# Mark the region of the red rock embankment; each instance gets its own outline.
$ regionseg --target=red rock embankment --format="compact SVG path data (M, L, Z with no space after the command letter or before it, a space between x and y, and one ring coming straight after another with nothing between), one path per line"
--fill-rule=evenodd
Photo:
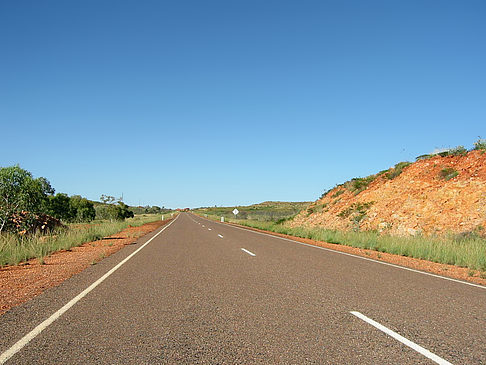
M293 226L303 225L320 226L331 229L346 230L359 227L360 230L378 230L394 235L439 234L450 232L456 233L475 232L486 235L486 153L482 151L472 151L462 156L434 157L418 161L404 168L400 175L392 179L387 178L386 174L379 175L362 191L357 194L344 186L337 186L312 205L310 211L303 211L289 224ZM446 168L458 175L447 180L442 176Z

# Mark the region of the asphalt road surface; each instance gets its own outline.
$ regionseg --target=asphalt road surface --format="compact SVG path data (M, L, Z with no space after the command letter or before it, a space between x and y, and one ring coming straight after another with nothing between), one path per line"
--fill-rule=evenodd
M0 363L15 364L340 364L486 364L486 288L406 270L357 257L329 251L210 221L184 212L162 231L154 232L63 283L0 317Z

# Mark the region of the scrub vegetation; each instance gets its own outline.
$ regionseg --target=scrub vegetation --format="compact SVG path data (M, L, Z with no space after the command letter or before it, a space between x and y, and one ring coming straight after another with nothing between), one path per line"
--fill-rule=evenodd
M137 207L149 213L158 213L134 216L132 209L121 200L108 195L102 195L99 202L94 202L77 195L71 196L61 193L56 194L54 189L46 178L34 178L30 172L17 165L8 167L0 168L0 266L15 264L33 258L38 258L42 264L44 257L58 250L64 250L117 233L129 226L137 226L161 219L160 212L168 212L158 207Z

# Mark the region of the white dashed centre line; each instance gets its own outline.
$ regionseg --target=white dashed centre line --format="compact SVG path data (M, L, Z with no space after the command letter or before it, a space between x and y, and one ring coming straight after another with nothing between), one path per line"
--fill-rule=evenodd
M257 255L243 248L241 248L241 250L252 256L256 256Z
M351 311L350 313L371 325L385 333L403 344L411 348L440 365L452 365L451 363L443 359L424 348L418 345L384 326L360 313L361 312Z
M207 229L210 231L213 229L209 228Z
M217 235L221 238L223 238L223 235L219 234Z

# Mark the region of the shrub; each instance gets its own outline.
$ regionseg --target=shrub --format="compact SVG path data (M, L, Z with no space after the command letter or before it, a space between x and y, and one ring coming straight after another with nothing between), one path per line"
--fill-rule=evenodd
M367 188L369 184L375 180L376 176L377 175L372 175L362 178L354 178L344 184L345 187L350 191L355 193L355 195L359 194L359 193Z
M416 161L427 159L428 159L435 156L436 155L430 154L424 154L416 157Z
M403 171L403 169L411 164L410 162L400 162L395 165L394 168L389 170L385 175L387 179L393 179L400 175Z
M46 205L46 213L55 218L62 220L66 222L70 222L74 220L77 214L77 209L71 205L71 200L67 194L59 193L54 196L49 196Z
M345 218L349 217L350 216L355 213L359 213L361 215L366 215L367 211L374 203L373 200L372 202L360 203L354 203L350 206L338 214L338 217Z
M0 232L4 229L10 219L14 214L22 212L28 212L31 214L42 213L45 207L45 203L49 195L53 194L54 190L47 179L40 177L35 180L29 171L22 169L17 165L9 167L0 168Z
M448 153L449 156L462 156L466 155L468 151L467 150L464 146L458 146L454 148L449 150Z
M459 172L452 168L444 168L440 171L439 176L439 177L447 181L454 178L454 177L458 176Z
M330 197L335 198L336 198L345 192L343 191L345 190L340 190L338 191Z
M96 211L92 202L78 195L75 195L70 198L70 203L72 210L76 211L75 220L79 222L88 222L94 220L96 216Z
M474 150L486 150L486 140L484 139L479 138L474 144Z

